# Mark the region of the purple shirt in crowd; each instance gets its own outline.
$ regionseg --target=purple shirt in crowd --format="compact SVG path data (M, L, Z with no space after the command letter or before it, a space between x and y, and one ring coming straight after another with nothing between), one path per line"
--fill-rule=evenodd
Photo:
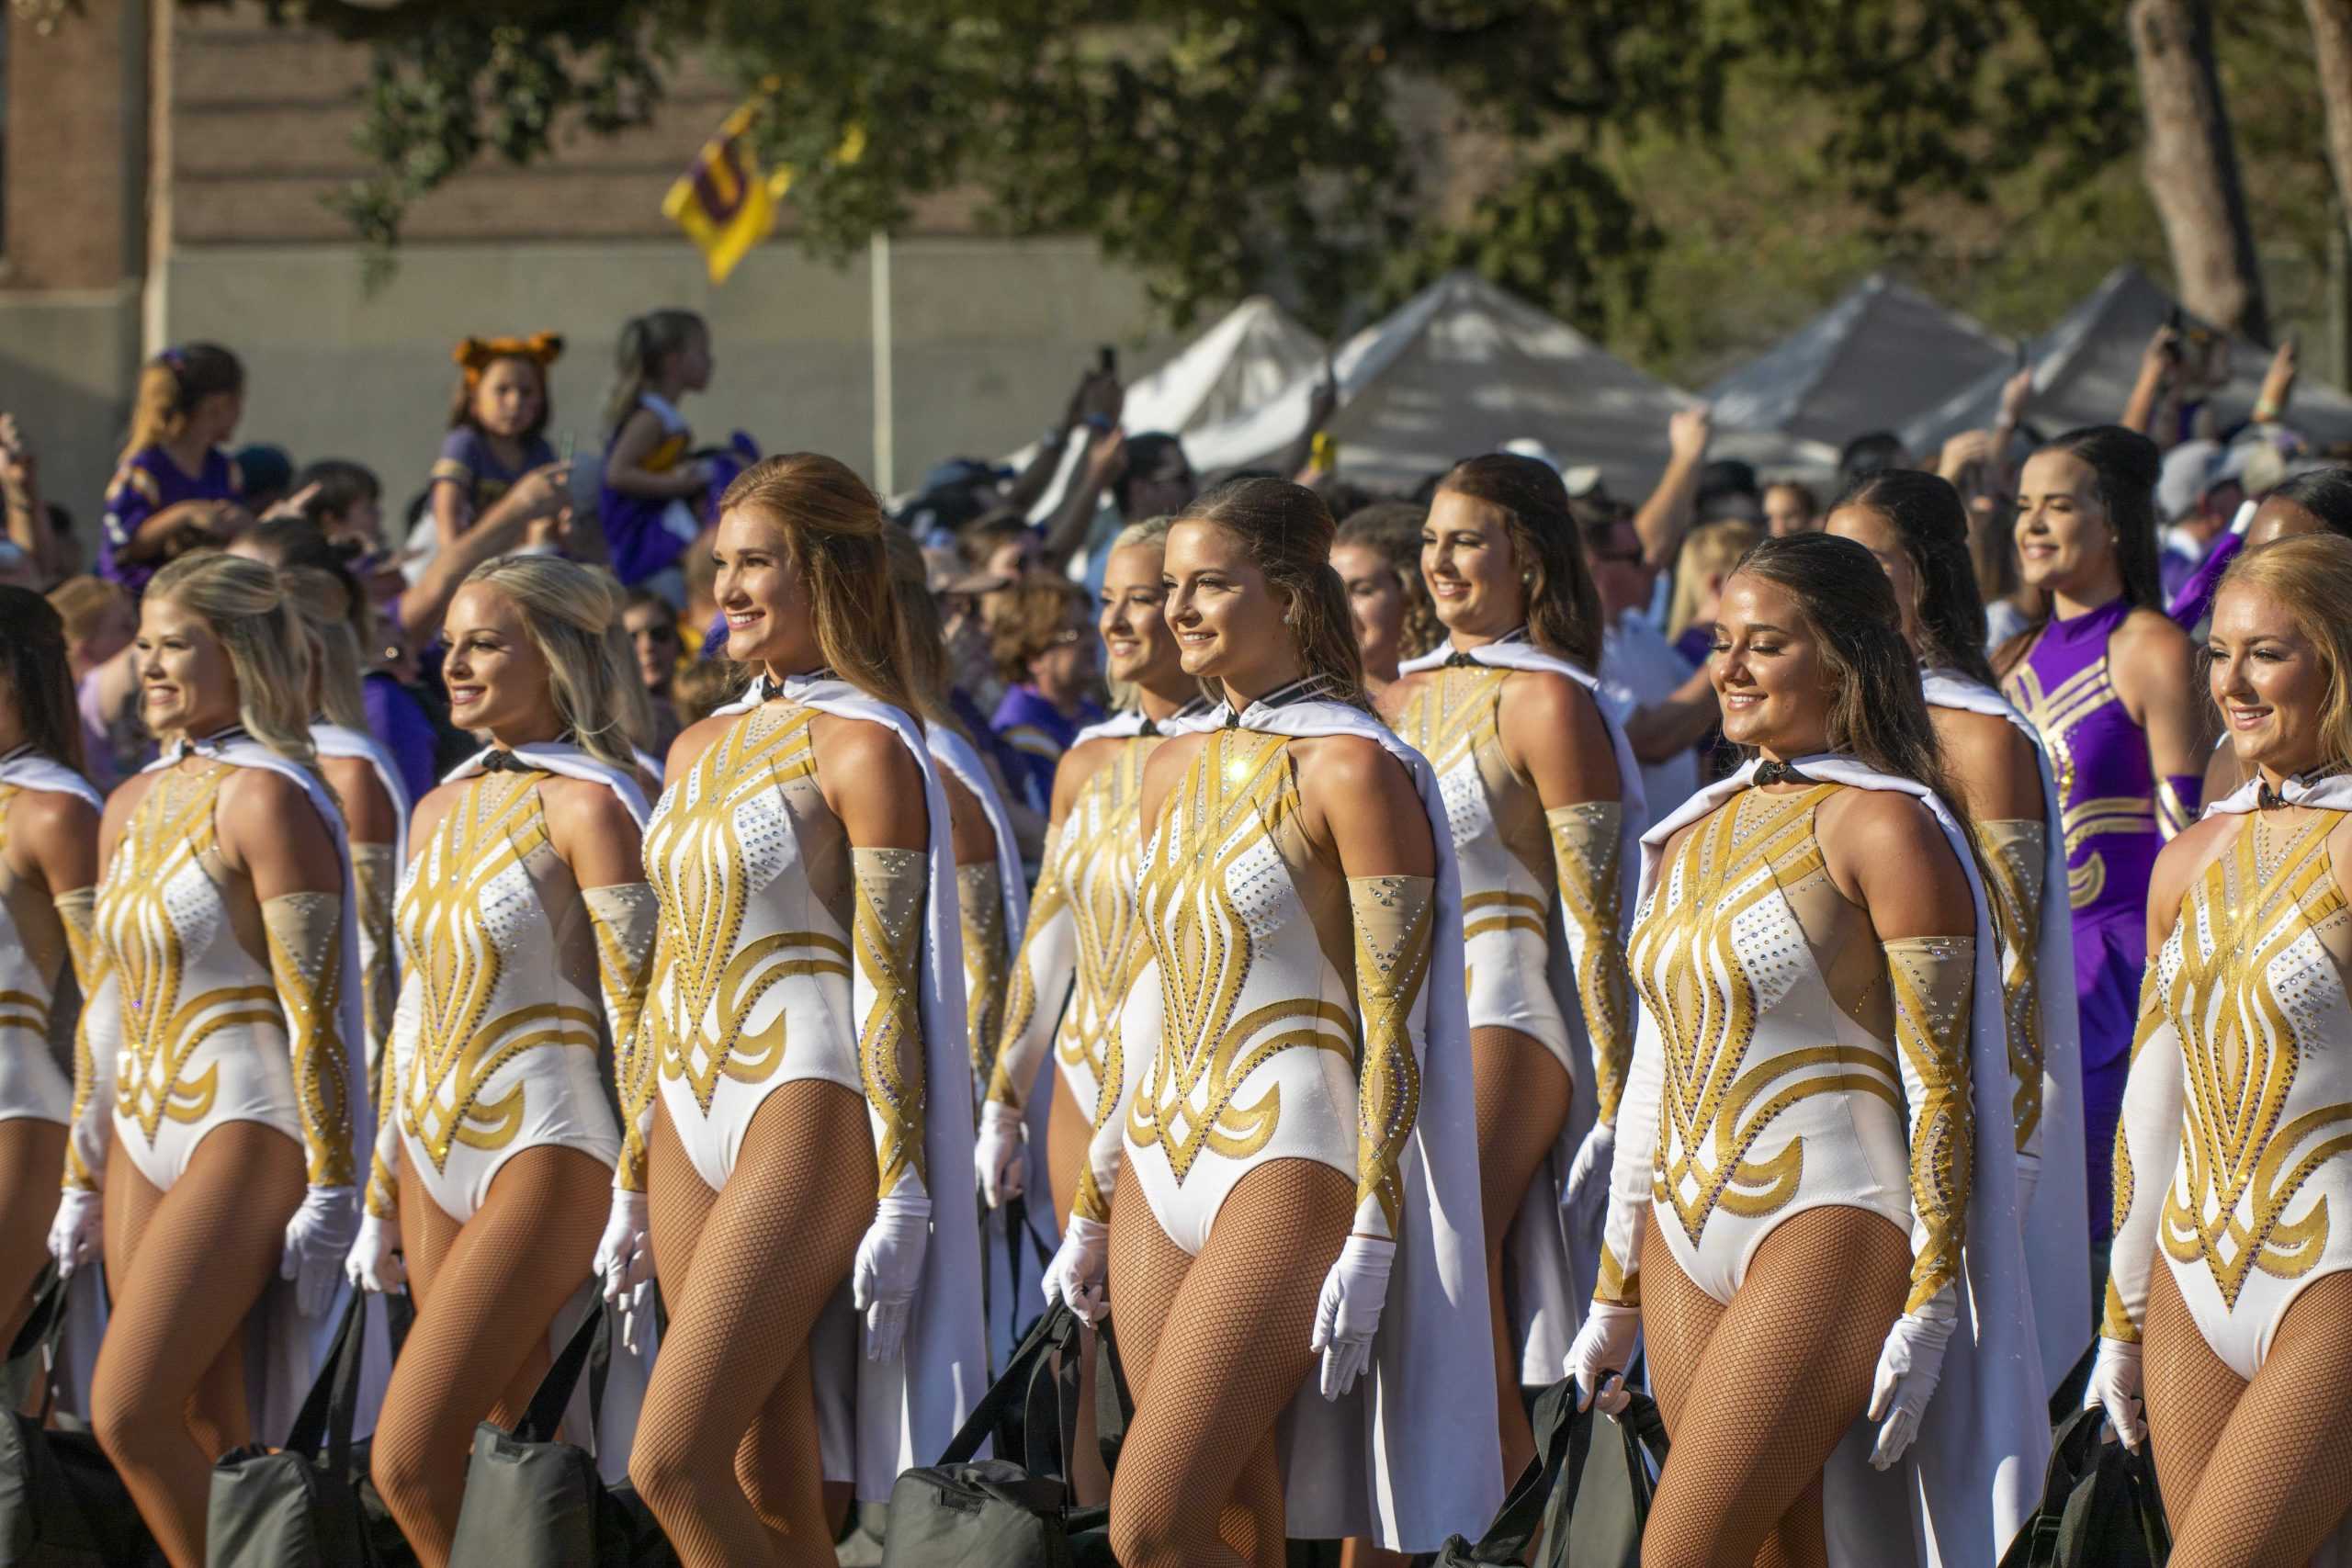
M242 478L233 461L217 447L208 450L198 474L187 475L161 446L150 446L131 454L120 466L107 491L96 565L98 574L118 582L135 598L164 562L159 557L134 563L123 561L141 526L153 516L175 505L191 501L235 501L242 497Z

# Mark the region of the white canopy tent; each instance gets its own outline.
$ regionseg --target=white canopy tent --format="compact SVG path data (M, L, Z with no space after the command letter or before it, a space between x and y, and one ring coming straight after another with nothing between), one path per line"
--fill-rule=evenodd
M1593 465L1612 494L1638 499L1655 482L1668 457L1668 420L1698 400L1619 360L1566 324L1469 272L1453 272L1433 283L1386 317L1357 333L1335 356L1340 408L1330 423L1343 479L1378 490L1408 491L1453 462L1523 437L1539 441L1568 466ZM1244 412L1183 434L1185 452L1200 472L1261 465L1295 440L1305 425L1321 367L1300 371L1278 394ZM1834 450L1781 434L1720 427L1711 455L1744 458L1770 474L1820 474L1835 468Z
M1898 428L1983 378L2013 367L2014 345L1971 319L1877 272L1775 345L1721 378L1706 392L1719 420L1745 428L1773 431L1838 446L1866 432Z
M2131 393L2146 344L2177 303L2143 271L2127 264L2111 272L2094 291L2029 345L2035 386L2025 417L2045 434L2120 419ZM1908 423L1901 430L1907 446L1923 456L1934 453L1952 433L1990 426L1996 418L2000 388L2010 371L2005 367L1994 369ZM2352 397L2306 374L2299 378L2283 421L2320 447L2352 442ZM2221 432L2249 417L2271 354L2247 339L2231 342L2229 381L2211 400Z

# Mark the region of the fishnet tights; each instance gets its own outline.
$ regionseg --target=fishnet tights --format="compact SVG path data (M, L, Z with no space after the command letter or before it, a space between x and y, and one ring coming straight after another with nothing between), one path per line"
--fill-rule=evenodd
M873 1143L863 1100L846 1088L817 1080L795 1080L770 1091L754 1115L724 1190L713 1194L688 1159L662 1108L657 1111L648 1165L653 1248L670 1322L639 1422L629 1474L687 1568L726 1564L831 1564L835 1560L821 1484L822 1470L808 1342L820 1312L845 1280L876 1207Z
M1533 1433L1521 1395L1521 1349L1510 1325L1503 1272L1507 1237L1532 1181L1559 1140L1569 1109L1574 1085L1556 1057L1538 1041L1513 1030L1484 1026L1471 1032L1476 1126L1503 1474L1515 1479L1534 1455Z
M2306 1562L2352 1508L2352 1454L2334 1416L2352 1403L2352 1272L2324 1275L2294 1298L2252 1383L2241 1381L2211 1349L2189 1314L2167 1263L2159 1257L2152 1271L2144 1333L2145 1406L2153 1454L2174 1542L2172 1561L2202 1568Z
M1355 1197L1352 1179L1326 1165L1301 1159L1274 1159L1247 1173L1225 1199L1201 1254L1190 1258L1162 1232L1136 1180L1122 1181L1114 1191L1109 1246L1109 1292L1125 1368L1137 1405L1112 1482L1110 1531L1114 1554L1125 1568L1278 1568L1284 1562L1283 1477L1274 1444L1275 1424L1317 1364L1308 1348L1320 1286L1348 1232Z
M1853 1207L1808 1209L1780 1224L1758 1246L1731 1304L1717 1303L1680 1271L1650 1214L1642 1253L1643 1325L1650 1378L1672 1448L1655 1498L1642 1546L1644 1568L1804 1568L1826 1563L1820 1474L1829 1455L1867 1405L1878 1354L1908 1292L1909 1240L1884 1218Z
M119 1150L107 1166L103 1223L112 1311L92 1378L92 1423L96 1435L174 1568L200 1568L205 1556L205 1526L211 1465L222 1453L249 1441L242 1335L245 1319L278 1271L287 1224L304 1194L304 1157L295 1139L255 1122L225 1122L204 1135L169 1191L158 1191Z
M548 1367L548 1336L557 1312L588 1278L611 1180L610 1169L581 1150L551 1146L526 1148L501 1166L478 1213L462 1224L432 1201L404 1145L401 1155L401 1228L415 1318L392 1373L371 1448L370 1473L407 1540L427 1568L447 1562L457 1523L475 1427L486 1417L510 1427L518 1419Z
M32 1287L48 1258L46 1236L59 1200L58 1173L62 1168L67 1130L61 1124L28 1117L0 1122L0 1347L11 1342L30 1311ZM30 1395L37 1411L40 1393Z

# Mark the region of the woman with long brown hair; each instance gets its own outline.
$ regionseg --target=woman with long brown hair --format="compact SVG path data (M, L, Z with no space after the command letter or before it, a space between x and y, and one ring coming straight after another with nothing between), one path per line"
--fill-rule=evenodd
M900 1469L940 1452L982 1389L978 1241L968 1205L972 1123L950 812L918 726L908 633L892 591L882 510L865 484L835 459L797 454L762 461L725 493L713 547L730 654L761 671L747 698L687 729L671 750L668 787L645 836L645 864L661 906L653 971L623 1111L648 1151L642 1172L624 1164L618 1184L650 1197L650 1251L635 1245L607 1268L607 1292L631 1290L657 1269L671 1316L638 1430L629 1472L686 1564L831 1562L821 1482L854 1479L859 1497L881 1502ZM826 1452L820 1442L819 1401L846 1414L853 1452Z
M1627 1365L1637 1329L1673 1446L1646 1525L1645 1563L1773 1561L1838 1564L1913 1561L1984 1563L1998 1558L2029 1507L2048 1438L2015 1211L2017 1175L2009 1118L1979 1113L1980 1086L2007 1084L2007 1047L1986 904L1885 572L1860 546L1823 533L1764 540L1726 584L1709 664L1727 738L1752 758L1644 836L1643 897L1628 956L1644 1010L1620 1125L1600 1292L1567 1363L1586 1397Z
M1638 764L1594 692L1603 630L1600 602L1561 480L1547 463L1498 453L1457 463L1440 484L1422 531L1421 575L1448 637L1426 655L1408 660L1380 705L1401 736L1428 757L1441 778L1463 884L1467 985L1495 1369L1505 1473L1516 1475L1535 1451L1521 1388L1554 1379L1593 1281L1573 1274L1597 1256L1611 1146L1633 1034L1622 925L1634 840L1646 817Z
M1136 1404L1114 1480L1109 1526L1115 1552L1131 1568L1283 1562L1284 1536L1369 1536L1394 1551L1431 1551L1451 1532L1482 1529L1501 1495L1494 1409L1464 1393L1490 1380L1462 992L1450 980L1460 956L1460 895L1436 784L1425 762L1370 715L1341 583L1327 563L1334 525L1315 492L1275 479L1248 479L1210 493L1179 516L1166 542L1164 613L1186 674L1216 684L1225 703L1207 728L1167 740L1148 760L1140 803L1146 839L1125 996L1109 1043L1094 1142L1047 1293L1094 1318L1108 1290ZM1318 1399L1301 1393L1319 1358Z

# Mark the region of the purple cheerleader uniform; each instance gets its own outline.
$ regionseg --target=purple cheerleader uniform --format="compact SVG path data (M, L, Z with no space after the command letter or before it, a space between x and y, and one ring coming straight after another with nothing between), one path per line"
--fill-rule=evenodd
M1032 809L1043 814L1050 808L1055 774L1061 758L1082 728L1106 716L1092 702L1083 703L1079 716L1067 717L1034 687L1025 683L1009 688L994 714L991 726L996 737L1013 758L1017 770L1008 780Z

